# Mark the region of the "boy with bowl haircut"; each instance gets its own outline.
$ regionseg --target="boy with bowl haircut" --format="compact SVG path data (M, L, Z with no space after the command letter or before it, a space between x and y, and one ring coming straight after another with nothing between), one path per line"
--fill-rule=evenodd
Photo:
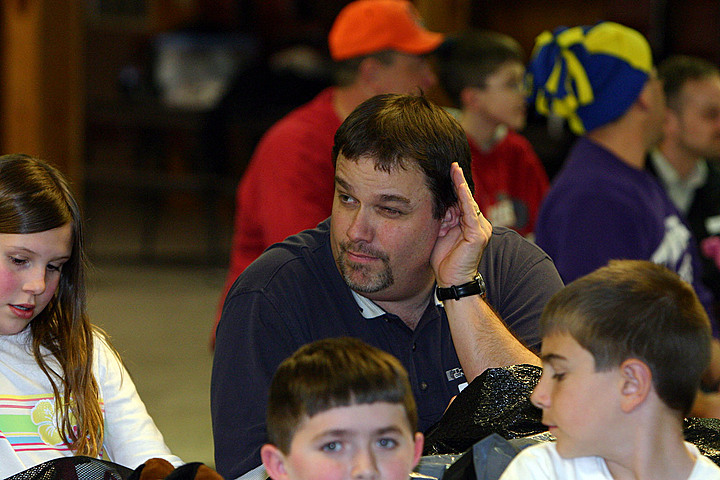
M354 338L344 337L323 339L303 346L280 365L271 382L267 411L267 427L269 442L260 449L263 464L269 476L275 480L336 480L354 478L367 478L387 480L406 480L422 455L423 435L417 431L417 410L405 369L395 357Z
M530 399L543 412L543 422L558 440L526 448L516 456L502 475L501 480L530 479L720 479L720 468L683 438L683 418L690 411L700 384L700 379L710 360L710 320L691 286L665 267L644 260L617 260L569 284L548 302L541 318L543 374Z

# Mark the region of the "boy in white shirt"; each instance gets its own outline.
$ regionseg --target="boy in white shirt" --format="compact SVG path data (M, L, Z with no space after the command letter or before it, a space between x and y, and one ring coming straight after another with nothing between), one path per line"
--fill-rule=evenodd
M515 456L500 480L523 479L674 479L705 480L720 479L720 468L683 438L683 419L691 408L700 384L700 377L709 364L711 335L709 319L691 286L663 266L641 260L617 260L569 284L548 302L541 319L543 374L530 399L543 411L543 421L557 440L527 448Z

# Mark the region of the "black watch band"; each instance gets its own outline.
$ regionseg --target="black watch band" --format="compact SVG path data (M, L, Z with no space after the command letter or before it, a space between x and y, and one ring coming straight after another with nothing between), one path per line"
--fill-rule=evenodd
M483 277L478 273L472 281L458 286L453 285L447 288L436 287L436 292L437 298L441 301L452 299L457 300L464 297L475 295L479 295L484 298L486 294L486 286Z

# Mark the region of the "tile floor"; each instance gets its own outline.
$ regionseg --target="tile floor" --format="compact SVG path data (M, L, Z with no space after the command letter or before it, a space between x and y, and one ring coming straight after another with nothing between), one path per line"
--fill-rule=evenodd
M87 218L90 260L93 266L89 276L89 308L92 320L105 329L120 352L148 409L173 452L186 461L198 461L214 466L209 404L209 391L212 355L208 348L208 339L224 277L231 227L229 208L220 217L226 220L217 226L221 244L211 261L207 258L200 218L200 208L192 198L179 197L163 204L162 213L158 218L155 254L145 255L150 249L140 241L140 222L149 212L126 192L106 190L87 193L85 210Z

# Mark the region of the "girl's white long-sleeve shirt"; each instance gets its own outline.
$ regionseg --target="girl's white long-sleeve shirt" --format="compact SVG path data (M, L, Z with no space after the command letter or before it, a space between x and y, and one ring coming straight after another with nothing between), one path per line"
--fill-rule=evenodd
M46 461L63 456L72 456L73 452L63 442L59 432L55 416L56 407L51 384L36 362L31 352L31 330L27 328L17 335L0 335L0 478L4 478ZM171 454L160 432L149 415L126 369L101 337L96 334L94 344L93 371L99 386L100 404L104 414L105 430L103 448L106 458L121 465L134 469L149 459L155 457L164 458L177 467L183 463L179 458ZM48 362L56 372L61 373L58 363L49 355Z

